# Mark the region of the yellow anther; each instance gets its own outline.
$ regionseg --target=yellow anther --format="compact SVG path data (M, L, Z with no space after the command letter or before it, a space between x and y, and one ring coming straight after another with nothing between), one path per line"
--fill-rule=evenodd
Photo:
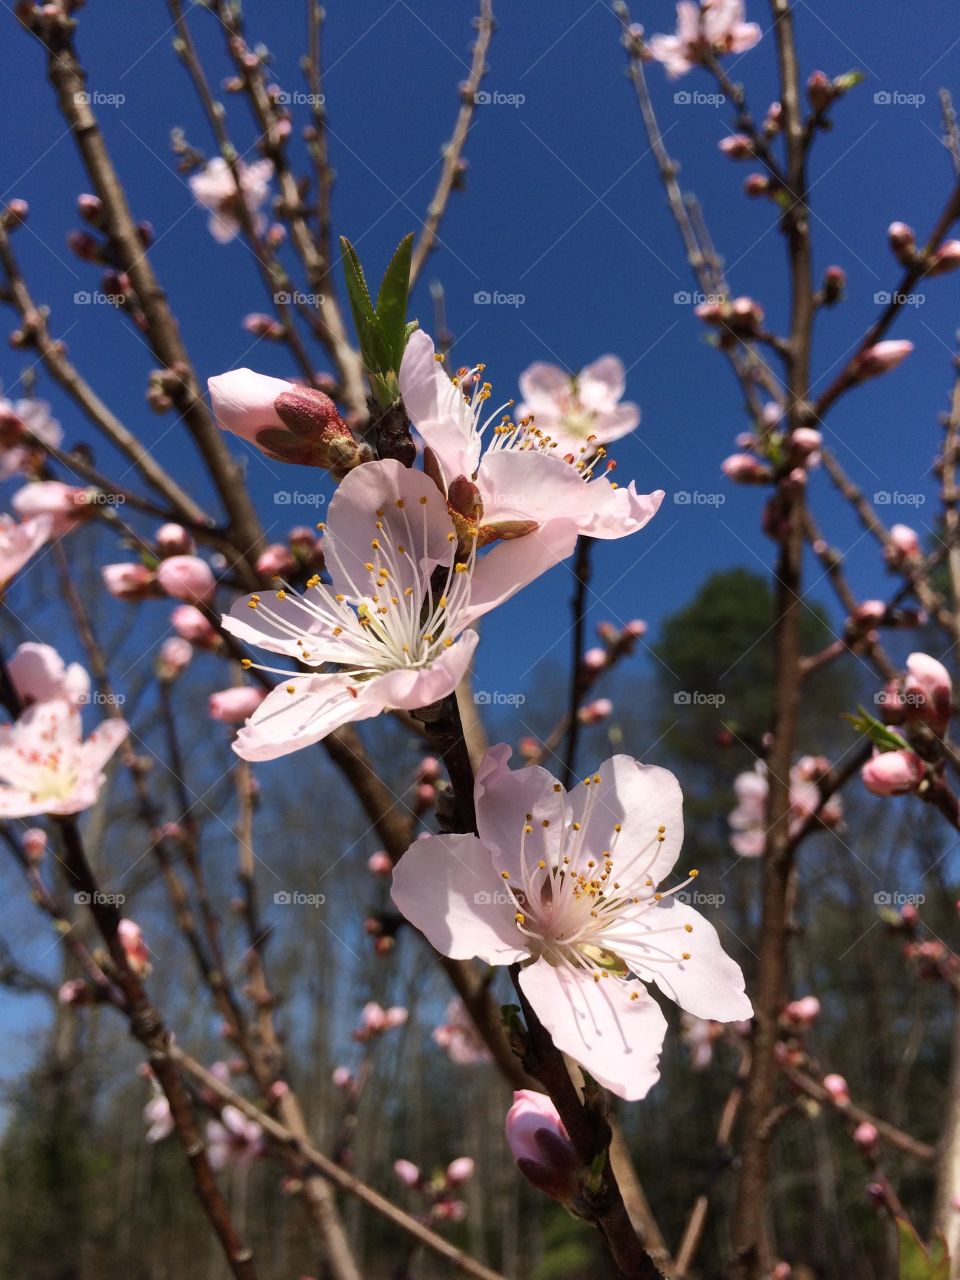
M509 872L505 871L500 872L501 876L504 880L509 880Z
M687 961L691 959L691 953L687 952L683 952L681 956L683 960Z
M241 667L245 670L249 670L252 666L252 660L248 658L241 659Z

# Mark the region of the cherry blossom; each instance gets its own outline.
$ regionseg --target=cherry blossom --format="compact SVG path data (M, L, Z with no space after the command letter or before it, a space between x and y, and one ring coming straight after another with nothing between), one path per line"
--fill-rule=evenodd
M731 830L730 845L739 857L759 857L764 853L766 836L766 810L769 782L765 762L757 761L754 770L739 774L733 784L738 803L727 818ZM843 819L842 798L836 794L822 804L818 781L830 768L829 761L819 757L804 757L791 768L791 833L795 835L814 812L820 824L831 829L839 826Z
M489 751L477 772L475 794L479 835L430 835L413 843L395 869L392 894L396 906L440 952L456 959L480 958L493 965L521 964L520 988L559 1049L577 1059L599 1081L626 1099L643 1098L658 1078L658 1058L667 1022L642 982L651 982L695 1016L728 1022L752 1015L739 966L724 953L714 927L675 895L699 874L693 871L676 889L661 892L656 888L677 862L682 841L682 796L676 778L666 770L615 755L569 794L544 768L507 769L511 748L502 744Z
M22 704L27 705L59 699L65 699L74 705L80 705L89 700L90 678L85 669L78 663L66 664L60 655L52 646L35 642L25 642L18 647L7 663L8 673L14 689Z
M569 538L543 533L517 543L503 543L479 558L474 544L466 561L457 560L458 540L445 502L430 479L389 459L357 467L342 480L330 505L325 544L332 587L313 575L302 594L284 585L269 598L255 594L237 603L222 625L239 639L297 660L314 671L306 675L265 667L284 677L238 734L233 748L246 760L269 760L314 743L342 724L375 716L389 708L417 709L451 694L466 671L478 640L470 624L569 553ZM328 662L338 665L336 671L322 670Z
M54 481L33 481L16 492L11 499L11 505L18 516L23 520L48 514L52 519L51 537L59 537L73 529L77 523L92 514L91 494L97 491Z
M24 398L13 402L0 396L0 478L8 478L20 472L29 471L33 462L44 454L42 448L33 442L31 436L44 445L59 448L64 434L59 423L52 415L49 403L40 400Z
M521 417L516 423L501 412L508 404L484 417L491 386L480 379L483 367L463 371L474 383L469 395L460 384L466 378L449 379L437 359L432 339L419 329L409 337L398 375L404 405L429 451L428 465L436 467L461 529L477 532L481 546L498 538L518 539L535 530L567 537L571 550L578 533L604 539L620 538L643 528L655 514L664 496L662 490L639 495L632 481L625 489L593 471L609 469L602 443L581 440L572 453L532 421Z
M126 736L129 729L124 721L114 718L106 720L83 742L80 712L66 699L58 698L30 706L14 724L0 727L0 817L24 817L44 813L64 815L80 812L94 803L105 780L103 768Z
M259 1124L249 1119L235 1106L228 1104L221 1109L219 1120L209 1120L206 1129L206 1140L208 1157L211 1165L216 1171L231 1164L239 1168L249 1167L261 1152L263 1147L263 1130Z
M550 1098L540 1092L524 1089L513 1092L514 1101L506 1116L505 1129L507 1143L520 1170L534 1186L562 1202L572 1201L579 1189L579 1177L582 1166L559 1114Z
M51 536L54 520L47 514L30 518L18 523L5 513L0 513L0 589L4 588Z
M259 211L268 198L270 191L269 185L274 169L272 161L264 159L248 164L241 160L236 162L236 173L239 180L240 193L234 174L224 157L215 157L202 169L189 178L190 189L198 204L210 211L208 229L215 240L222 244L231 242L242 230L238 214L241 195L258 229L262 230L265 220Z
M522 402L517 409L518 418L534 418L538 428L556 442L561 452L576 451L588 440L602 445L625 436L636 428L640 420L640 409L635 403L621 401L625 391L625 373L622 361L614 355L604 355L573 376L557 366L538 362L526 369L519 379Z
M436 1027L432 1033L432 1038L437 1045L445 1051L452 1062L459 1065L470 1065L492 1060L492 1055L476 1029L463 1002L458 998L454 998L448 1005L446 1011L446 1022Z
M144 1119L148 1126L146 1137L147 1142L153 1144L164 1140L173 1133L175 1126L169 1102L165 1095L158 1091L145 1105L143 1113Z
M651 56L665 66L668 76L677 78L712 56L729 53L743 53L755 46L761 38L762 32L758 24L745 22L745 8L743 0L703 0L699 5L692 0L681 0L677 5L677 29L674 35L653 35L647 43Z

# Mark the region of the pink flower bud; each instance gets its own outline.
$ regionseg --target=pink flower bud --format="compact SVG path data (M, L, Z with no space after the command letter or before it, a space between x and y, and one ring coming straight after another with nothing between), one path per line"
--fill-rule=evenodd
M388 854L383 851L376 851L368 860L367 867L371 874L378 875L388 875L392 873L393 868L393 864Z
M902 795L915 791L924 777L925 767L921 758L908 749L880 752L864 765L861 774L862 782L871 793L882 796Z
M834 1074L827 1074L823 1080L823 1087L836 1106L844 1106L849 1103L849 1093L847 1083L842 1075Z
M840 266L832 265L825 270L821 289L823 302L828 305L833 305L842 300L847 286L847 274Z
M440 761L435 756L425 756L419 763L416 773L416 779L419 784L435 785L440 779L442 774Z
M66 242L69 249L82 261L93 263L100 261L100 245L96 237L84 230L72 230L67 235Z
M157 665L157 672L160 679L171 680L177 677L189 664L193 655L193 648L190 642L179 636L173 636L167 638L162 644Z
M188 530L179 524L167 523L159 528L154 539L154 545L159 556L166 557L181 555L192 555L195 550L194 540Z
M771 181L766 175L759 173L753 173L746 178L743 185L743 192L749 198L760 198L769 194L772 186Z
M514 1102L506 1116L505 1129L507 1143L520 1170L531 1183L552 1197L563 1202L570 1202L578 1192L578 1175L581 1165L564 1125L552 1101L544 1094L525 1089L514 1092Z
M442 1222L462 1222L466 1215L466 1207L462 1200L440 1200L431 1207L431 1215L434 1220Z
M789 438L789 442L792 449L806 459L819 451L822 445L822 432L812 428L800 427L793 431Z
M792 1275L792 1268L790 1264L784 1261L780 1261L774 1267L771 1274L771 1280L789 1280Z
M606 621L602 621L596 625L596 631L600 639L607 644L613 644L618 638L618 633L617 629L612 622Z
M806 996L786 1004L784 1011L784 1016L788 1022L799 1028L808 1029L819 1016L821 1009L820 1001L814 996Z
M960 240L954 239L945 242L935 251L929 261L926 274L930 276L936 276L948 273L960 267Z
M6 203L3 213L3 220L11 231L27 221L29 214L29 206L26 200L15 198Z
M343 1066L339 1066L334 1069L331 1079L335 1087L341 1089L346 1089L351 1085L353 1078L351 1073L347 1067Z
M257 571L265 576L287 578L294 573L297 567L296 559L287 547L280 543L268 546L258 557L256 564Z
M23 832L22 841L24 851L29 861L34 864L38 863L43 859L47 846L48 840L46 832L40 828L29 828Z
M368 1002L361 1011L361 1029L367 1032L379 1032L384 1029L385 1021L385 1010L375 1002Z
M273 340L281 340L284 335L284 327L278 320L271 316L263 313L252 313L243 318L242 325L243 329L255 336Z
M897 562L904 559L911 560L920 559L922 555L922 548L918 534L911 528L903 524L895 524L890 528L888 546L886 550L888 561Z
M95 194L83 193L77 197L77 209L80 216L89 223L96 224L100 219L102 212L102 202Z
M393 1006L383 1011L383 1031L394 1029L406 1024L409 1018L409 1012L405 1007L399 1006Z
M808 100L815 111L822 112L829 104L835 95L831 80L821 70L816 70L808 78L806 88Z
M852 622L858 627L869 627L881 623L886 616L887 610L886 602L880 600L867 600L858 605L851 616Z
M595 647L587 650L582 659L583 666L589 670L596 671L602 669L606 664L606 653L603 649Z
M857 1126L853 1134L853 1139L858 1148L866 1154L873 1154L876 1149L879 1139L879 1134L876 1126L869 1122L864 1121Z
M230 724L238 724L243 722L255 712L266 696L265 690L252 686L238 686L212 693L208 700L208 713L213 719Z
M464 1183L472 1177L475 1167L473 1159L466 1157L461 1157L452 1161L447 1167L445 1174L447 1182L452 1185L456 1185Z
M156 580L163 591L171 597L197 604L210 602L214 594L216 585L213 573L209 565L199 557L190 555L175 555L160 562L156 571Z
M215 628L203 613L193 605L180 605L171 612L171 625L179 635L197 647L209 650L218 648L223 643Z
M582 723L588 725L597 724L608 718L613 713L613 702L607 698L601 698L581 707L579 711L579 718Z
M912 653L907 660L908 673L903 688L907 719L920 718L941 735L945 732L950 718L952 694L952 681L948 671L939 661L924 653Z
M91 992L86 982L81 979L74 979L64 982L60 987L58 993L59 1004L71 1006L83 1005L89 1002Z
M139 976L143 976L150 972L149 950L143 938L142 931L139 925L129 919L125 918L120 920L117 929L117 935L125 954L130 969Z
M106 565L101 568L101 575L106 590L116 598L128 601L140 601L156 594L154 573L141 564L132 562Z
M403 1185L413 1188L420 1182L420 1172L417 1166L411 1162L403 1159L398 1159L394 1164L394 1172Z
M907 340L885 340L865 349L856 360L853 372L855 380L860 381L889 372L898 366L913 350L913 343Z
M903 222L895 221L887 228L888 243L895 257L904 265L910 265L916 253L916 240L915 233L909 225Z
M741 453L728 456L721 465L722 472L729 478L739 483L763 483L771 480L771 471L752 454Z
M718 144L720 150L731 159L738 160L752 157L754 153L750 138L744 134L734 134L720 140Z
M648 627L645 621L638 619L633 619L626 624L623 630L623 635L633 639L640 639L647 631Z

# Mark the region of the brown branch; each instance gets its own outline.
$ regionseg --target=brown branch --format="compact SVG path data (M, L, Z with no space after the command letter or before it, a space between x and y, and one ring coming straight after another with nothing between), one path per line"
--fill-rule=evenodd
M280 1146L289 1148L304 1165L312 1166L331 1182L462 1272L479 1280L505 1280L502 1275L472 1258L389 1201L359 1179L342 1168L289 1128L263 1112L205 1068L177 1046L172 1046L171 1055L182 1068L202 1085L258 1123Z
M410 275L410 288L414 286L429 255L436 248L439 228L451 194L460 178L462 155L475 111L477 93L486 69L486 59L495 26L491 0L480 0L479 16L475 21L477 35L473 46L471 67L467 78L460 87L461 104L452 137L443 149L443 164L440 177L420 233L413 250Z
M585 618L591 568L591 539L581 535L578 541L576 556L573 570L576 582L571 607L573 616L572 639L573 646L567 719L568 726L561 778L561 783L566 789L570 788L574 772L580 725L579 711L584 692L584 680L583 653Z

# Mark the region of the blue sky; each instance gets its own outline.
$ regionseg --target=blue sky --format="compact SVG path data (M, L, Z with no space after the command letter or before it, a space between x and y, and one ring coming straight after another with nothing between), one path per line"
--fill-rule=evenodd
M533 0L511 6L501 0L486 89L510 99L478 108L467 148L467 190L452 199L440 238L413 300L412 313L430 328L429 281L443 283L457 363L483 360L502 399L515 393L517 374L535 359L575 368L610 350L628 365L628 395L643 407L637 436L615 447L619 478L668 492L662 512L643 534L600 548L591 616L656 621L685 604L708 573L737 563L762 570L774 551L758 530L763 494L722 480L719 467L745 423L739 393L688 304L674 299L693 288L628 82L615 19L604 0ZM795 12L803 72L862 70L868 78L835 109L836 128L817 141L810 169L817 271L837 262L850 276L847 301L818 320L814 365L816 386L823 387L878 312L875 294L892 289L900 273L886 246L885 227L900 218L925 235L944 205L952 178L941 140L937 91L957 62L941 3L880 0L869 6L799 1ZM174 55L164 5L108 5L80 9L78 42L94 91L124 99L97 111L136 216L152 221L158 238L151 255L203 378L241 364L281 376L294 372L282 350L244 334L239 321L250 311L268 309L249 251L213 242L170 153L170 128L180 125L193 145L214 152L186 75ZM402 235L419 226L439 173L439 148L451 132L469 59L473 6L465 0L385 0L378 4L331 5L325 32L335 228L352 239L375 276ZM184 483L204 488L183 429L148 410L143 395L153 361L138 334L109 307L76 304L75 294L99 287L99 269L76 261L65 247L77 194L89 187L46 80L42 52L6 11L0 57L0 129L5 157L1 198L25 197L32 217L14 241L36 298L52 307L51 325L92 384ZM825 426L827 438L863 489L908 492L926 500L893 516L926 530L937 493L930 469L949 388L959 275L926 283L923 303L905 310L893 332L917 345L902 369L842 400ZM669 148L682 165L681 183L698 194L735 291L759 298L774 329L786 321L784 250L771 203L743 199L740 186L750 167L724 159L716 144L732 128L729 108L674 102L677 90L714 90L704 72L673 83L654 65L648 75ZM544 655L565 658L570 574L561 566L485 625L477 683L500 691L521 686L531 665ZM883 594L891 589L874 546L818 473L810 485L821 525L844 551L860 595ZM270 45L277 83L301 90L302 6L261 2L245 5L249 33ZM277 532L314 513L275 505L277 488L329 486L317 473L278 467L251 453L248 473L263 520ZM768 32L758 47L729 66L760 116L776 93L774 41ZM197 6L190 19L214 84L228 72L216 20ZM40 371L39 392L53 400L71 443L94 435ZM229 126L240 151L251 154L256 135L242 99L226 96ZM32 356L0 345L0 376L12 395ZM649 31L673 29L673 5L657 0L633 10ZM522 294L520 305L479 305L476 293ZM680 491L720 496L722 502L677 504ZM98 460L120 478L125 469L97 442ZM747 15L769 27L766 8L754 0ZM814 565L812 598L830 599Z

